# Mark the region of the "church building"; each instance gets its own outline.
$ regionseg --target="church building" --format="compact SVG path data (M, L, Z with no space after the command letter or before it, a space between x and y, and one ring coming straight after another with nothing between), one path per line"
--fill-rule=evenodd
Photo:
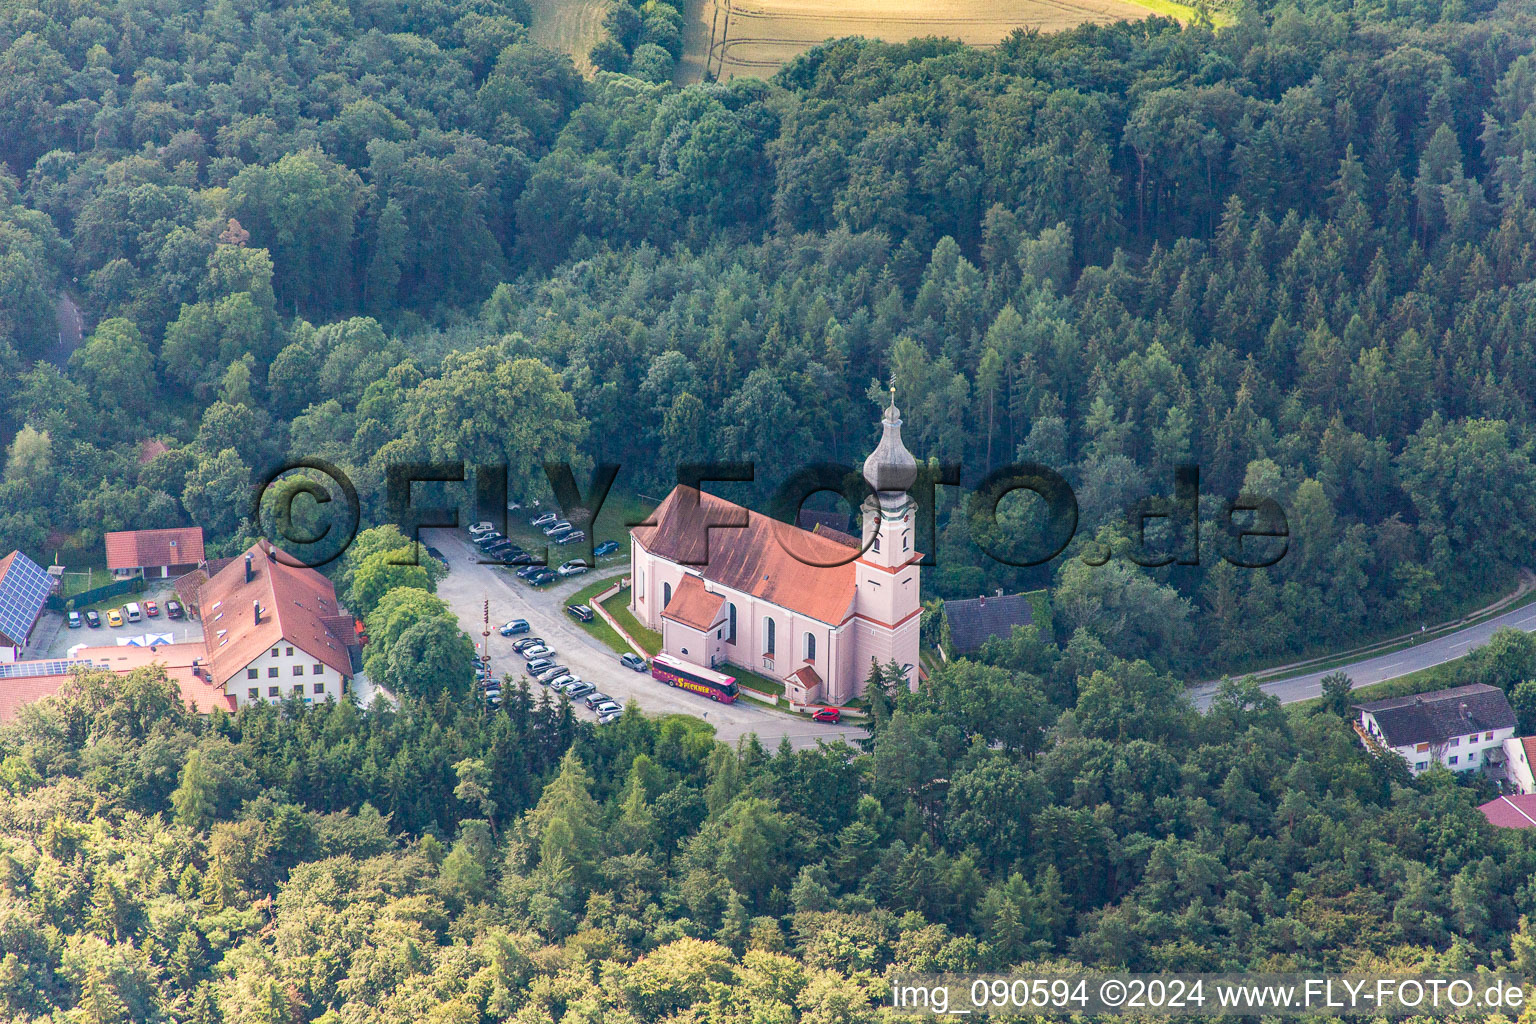
M894 662L905 670L909 688L918 680L920 613L919 554L915 549L915 506L908 493L917 476L916 460L903 444L894 393L883 419L882 439L864 464L863 476L874 492L862 505L862 539L819 528L808 532L691 487L676 486L645 524L631 530L631 611L642 625L661 633L664 652L707 668L736 665L784 683L786 695L795 703L842 703L863 693L871 666Z

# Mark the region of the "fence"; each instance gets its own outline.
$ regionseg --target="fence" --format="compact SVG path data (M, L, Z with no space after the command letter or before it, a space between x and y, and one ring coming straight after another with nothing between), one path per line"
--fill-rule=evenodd
M122 594L142 592L145 588L145 579L141 576L134 576L75 594L67 598L54 595L48 599L47 605L51 610L59 611L85 607Z

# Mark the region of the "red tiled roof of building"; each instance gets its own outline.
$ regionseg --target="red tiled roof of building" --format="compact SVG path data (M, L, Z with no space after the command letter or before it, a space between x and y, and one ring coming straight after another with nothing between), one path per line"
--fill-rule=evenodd
M633 528L634 539L646 550L672 562L701 569L705 580L754 596L828 624L839 625L847 618L855 596L857 552L830 538L796 528L697 489L679 485L667 496L644 525ZM732 521L742 525L721 526Z
M828 538L848 547L857 549L862 547L861 539L850 534L828 526L823 523L817 523L810 532L816 535Z
M234 700L219 687L194 671L194 663L206 662L207 652L202 642L191 642L143 647L131 645L81 648L75 651L70 660L89 661L95 666L121 673L156 664L163 666L168 677L177 683L182 699L190 709L205 713L217 708L231 712L235 710ZM12 721L22 706L53 696L74 677L71 673L0 679L0 722Z
M205 558L203 532L199 526L167 529L108 532L105 537L107 567L112 570L181 565L195 565Z
M1501 796L1478 807L1492 826L1515 828L1529 828L1536 827L1536 795L1524 794L1516 794L1508 796Z
M812 689L824 682L813 666L806 664L790 674L789 678L793 680L806 689Z
M257 544L202 585L197 594L214 681L221 686L267 650L286 643L349 677L353 672L344 639L336 637L325 625L325 618L340 614L331 582L313 569L289 566L270 557L263 547ZM251 580L245 578L245 557L251 558ZM256 617L253 602L261 604L260 621Z
M671 601L662 612L664 617L672 619L697 630L708 630L722 619L721 610L724 600L722 595L709 593L698 576L685 575L672 597Z

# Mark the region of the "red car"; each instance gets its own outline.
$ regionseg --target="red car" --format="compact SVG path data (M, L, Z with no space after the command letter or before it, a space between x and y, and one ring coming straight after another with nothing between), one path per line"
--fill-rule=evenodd
M813 719L820 722L835 723L839 723L841 713L839 708L833 707L822 707L814 712L812 716Z
M146 616L153 618L159 616L159 609L156 601L144 601L144 609Z

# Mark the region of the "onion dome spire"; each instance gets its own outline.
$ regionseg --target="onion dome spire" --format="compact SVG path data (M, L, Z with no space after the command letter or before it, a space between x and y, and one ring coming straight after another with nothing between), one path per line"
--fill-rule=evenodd
M883 508L898 508L907 500L907 492L917 480L917 462L902 441L900 412L895 402L895 384L890 388L890 402L884 413L882 424L883 432L880 442L864 463L863 476L866 482L877 494Z

